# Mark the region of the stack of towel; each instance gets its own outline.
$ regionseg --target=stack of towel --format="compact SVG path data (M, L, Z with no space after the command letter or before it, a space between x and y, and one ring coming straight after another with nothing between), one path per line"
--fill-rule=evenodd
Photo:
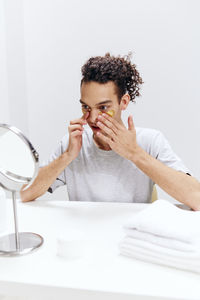
M165 200L157 200L146 208L135 215L134 215L132 219L124 228L126 235L122 242L119 245L121 254L145 261L151 262L200 273L200 211L191 211L182 209Z

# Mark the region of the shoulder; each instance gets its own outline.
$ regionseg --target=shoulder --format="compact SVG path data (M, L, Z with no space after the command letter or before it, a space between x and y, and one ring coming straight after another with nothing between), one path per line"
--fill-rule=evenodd
M136 128L136 136L138 145L142 148L148 153L154 156L155 157L157 157L159 153L169 151L171 151L171 147L169 143L161 131L155 129L147 128Z
M57 149L60 149L61 154L62 153L67 149L69 142L69 135L67 132L67 134L63 136L58 145Z
M137 135L141 136L142 138L142 136L149 137L153 137L160 133L160 131L155 129L149 128L136 127L136 131Z
M150 128L146 128L136 127L136 132L137 140L139 144L143 144L152 143L150 142L157 140L155 139L160 139L164 138L164 135L158 130Z

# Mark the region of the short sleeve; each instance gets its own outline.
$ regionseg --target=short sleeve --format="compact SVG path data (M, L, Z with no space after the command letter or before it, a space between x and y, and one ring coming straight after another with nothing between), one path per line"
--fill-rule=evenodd
M151 149L150 154L157 159L166 165L178 171L181 171L189 175L191 174L189 170L184 164L180 158L180 157L177 156L172 149L168 141L161 132L157 131L157 133L152 141L151 145Z
M66 151L68 144L68 136L65 136L59 143L55 150L52 153L48 159L49 160L44 161L40 166L40 168L45 166L47 165L56 159L60 156ZM59 175L50 187L49 186L48 192L53 193L55 189L61 186L66 185L66 181L65 170L64 171L59 174Z

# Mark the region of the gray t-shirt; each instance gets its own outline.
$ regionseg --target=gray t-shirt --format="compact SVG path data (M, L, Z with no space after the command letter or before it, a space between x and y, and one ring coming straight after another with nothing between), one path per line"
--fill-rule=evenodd
M73 160L63 172L59 176L49 189L51 193L59 186L67 184L67 188L69 196L69 200L78 201L122 202L134 202L147 203L151 201L151 196L154 182L138 168L135 164L119 155L112 150L106 151L98 148L93 140L93 133L87 125L84 130L82 146L81 150L77 158ZM184 165L178 156L172 150L168 142L160 131L152 129L140 128L136 128L137 144L149 154L166 165L181 172L189 173L189 171ZM47 162L43 164L43 166L48 164L62 154L67 149L68 143L68 135L64 136L55 152L51 156Z

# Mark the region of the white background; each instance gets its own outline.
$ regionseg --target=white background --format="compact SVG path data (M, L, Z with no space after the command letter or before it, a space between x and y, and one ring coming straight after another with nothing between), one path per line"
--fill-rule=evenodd
M161 130L166 136L175 152L181 157L194 176L200 179L200 166L199 162L200 144L199 134L200 130L199 114L200 110L199 100L200 38L199 34L200 22L199 13L200 5L198 0L109 0L94 1L90 0L23 0L0 0L0 123L5 122L14 125L22 130L28 137L40 155L41 160L47 158L67 130L69 120L80 116L79 91L81 74L80 68L90 56L103 55L109 51L115 55L126 55L129 51L133 51L133 61L137 66L144 81L141 97L137 99L137 104L130 104L129 109L124 115L125 124L129 113L133 114L136 126L155 128ZM65 197L66 189L61 189L56 195L61 198ZM168 198L163 192L159 191L160 197Z

